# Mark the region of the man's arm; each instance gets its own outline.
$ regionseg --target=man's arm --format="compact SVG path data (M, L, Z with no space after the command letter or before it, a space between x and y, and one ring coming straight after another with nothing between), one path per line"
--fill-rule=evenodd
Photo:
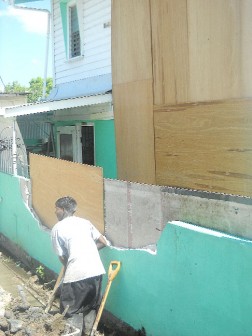
M109 246L108 245L107 241L103 235L101 235L96 241L96 245L98 249L99 250L105 247L105 246Z

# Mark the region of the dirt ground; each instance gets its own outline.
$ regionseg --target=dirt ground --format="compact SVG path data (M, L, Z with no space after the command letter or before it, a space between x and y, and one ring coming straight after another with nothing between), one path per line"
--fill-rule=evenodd
M73 326L69 325L67 320L63 315L59 313L59 300L56 298L52 307L48 313L45 312L45 308L49 300L55 281L48 283L44 283L39 276L30 274L19 265L16 267L15 261L8 257L0 253L1 270L0 283L0 336L4 335L27 336L38 336L75 335L77 331ZM1 279L6 284L13 283L17 290L12 293L5 290L1 287ZM113 336L117 334L114 330L105 331L98 330L96 336Z
M40 270L37 275L33 275L22 267L22 265L17 265L17 262L9 257L7 257L0 252L0 331L0 336L6 335L25 336L56 336L60 335L65 336L79 335L78 330L69 324L67 320L63 315L59 313L59 300L56 298L52 307L48 313L44 312L48 302L54 286L55 280L48 283L43 282ZM115 328L101 319L95 336L145 336L144 330L140 330L133 333L125 330ZM2 282L4 284L6 289L1 287ZM8 292L9 288L12 293ZM12 287L7 287L11 285L12 283Z

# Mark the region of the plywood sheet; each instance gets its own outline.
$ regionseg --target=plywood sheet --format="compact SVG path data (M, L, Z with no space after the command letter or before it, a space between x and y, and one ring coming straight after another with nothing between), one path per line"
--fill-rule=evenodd
M252 95L252 60L251 56L252 50L252 22L250 14L252 9L252 2L248 0L243 1L237 0L213 0L209 1L195 0L151 0L151 19L153 62L154 94L154 101L155 105L215 100L220 100L247 97Z
M131 81L148 79L152 78L152 66L151 43L150 18L149 0L112 0L112 67L113 83L115 84L131 82Z
M115 120L117 155L118 177L120 179L151 184L155 183L154 139L153 118L152 80L144 80L125 84L115 85L113 89L115 114Z
M190 67L190 101L199 101L212 100L243 97L243 93L241 90L241 56L242 50L240 47L242 37L240 28L242 20L241 15L241 9L243 6L243 1L231 0L213 0L209 1L195 0L188 0L189 51Z
M187 104L170 107L166 106L156 106L154 114L156 167L156 176L157 184L212 191L248 196L252 197L252 99L216 102L200 104Z
M189 77L188 31L187 12L187 0L151 0L151 20L152 40L153 62L154 94L154 104L175 104L178 102L183 102L188 101Z
M135 182L154 183L155 179L154 144L153 113L152 65L151 37L150 20L150 5L149 0L114 0L112 3L112 66L113 88L114 111L116 130L117 164L118 168L118 178Z
M71 196L76 199L78 206L76 215L82 217L89 219L103 234L104 230L103 192L103 177L102 168L90 166L34 154L30 154L30 172L32 188L32 200L33 208L43 224L51 228L57 221L55 214L55 201L59 198L65 196Z
M241 85L241 89L245 97L251 97L252 87L252 56L251 58L252 52L252 22L251 18L252 8L252 0L243 0L241 3L242 7L241 8L241 47L240 45L241 51L242 76Z

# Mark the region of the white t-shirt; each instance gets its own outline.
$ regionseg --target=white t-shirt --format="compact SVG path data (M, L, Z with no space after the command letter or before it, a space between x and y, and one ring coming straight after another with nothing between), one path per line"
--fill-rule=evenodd
M63 283L74 282L88 278L100 275L105 273L105 271L97 248L95 242L101 235L101 234L88 220L74 216L70 216L57 223L52 230L51 235L53 247L57 255L62 257L65 256L68 260Z

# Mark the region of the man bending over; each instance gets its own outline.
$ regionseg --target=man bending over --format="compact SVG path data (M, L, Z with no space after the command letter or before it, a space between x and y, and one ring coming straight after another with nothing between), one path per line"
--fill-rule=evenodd
M61 288L60 301L60 309L61 313L68 307L66 317L71 317L80 319L80 313L83 313L83 323L82 330L84 335L90 333L85 328L84 317L93 310L97 311L100 299L102 276L105 272L98 250L107 245L106 239L88 220L74 216L77 206L76 201L71 197L67 196L57 200L55 204L55 213L58 219L57 224L53 227L51 235L54 250L65 268L65 272ZM80 322L76 323L80 326Z

